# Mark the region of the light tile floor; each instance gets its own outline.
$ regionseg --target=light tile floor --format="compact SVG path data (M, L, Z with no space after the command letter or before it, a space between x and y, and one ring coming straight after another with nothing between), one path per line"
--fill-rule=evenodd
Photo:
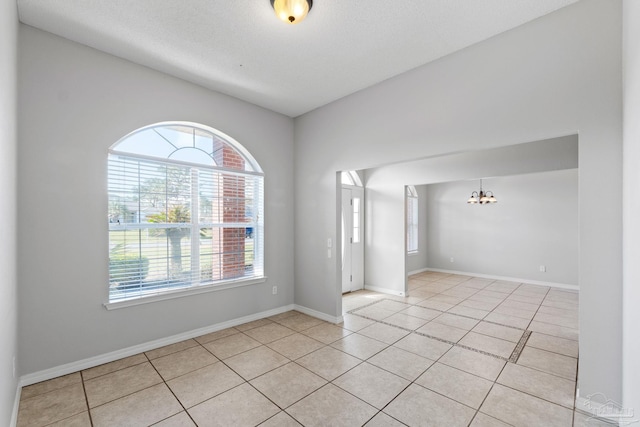
M410 277L408 298L363 291L343 296L344 324L333 325L294 311L223 330L30 386L22 390L17 426L308 426L506 426L543 426L601 425L598 421L574 410L578 347L578 293L530 285L430 272Z

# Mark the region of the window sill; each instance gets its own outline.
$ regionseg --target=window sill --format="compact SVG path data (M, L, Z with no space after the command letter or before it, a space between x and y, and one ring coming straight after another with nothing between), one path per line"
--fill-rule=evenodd
M418 255L419 253L419 251L409 251L411 252L407 252L407 254L409 257Z
M108 310L112 310L161 301L205 293L218 291L263 283L268 279L265 275L261 277L213 283L189 288L165 292L148 296L134 297L117 301L103 303L104 307Z

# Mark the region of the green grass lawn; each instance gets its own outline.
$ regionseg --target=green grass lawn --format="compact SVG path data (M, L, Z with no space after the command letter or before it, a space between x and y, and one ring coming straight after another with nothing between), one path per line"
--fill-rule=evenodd
M150 230L127 230L109 231L110 256L118 255L133 258L141 257L149 260L150 267L147 279L154 280L161 280L166 275L168 259L172 256L170 239L160 230ZM200 237L200 264L202 269L211 264L211 258L217 251L212 246L212 238ZM181 254L183 269L190 269L191 247L191 238L187 236L181 239ZM245 266L252 266L254 259L254 239L245 239ZM205 236L211 234L204 232Z

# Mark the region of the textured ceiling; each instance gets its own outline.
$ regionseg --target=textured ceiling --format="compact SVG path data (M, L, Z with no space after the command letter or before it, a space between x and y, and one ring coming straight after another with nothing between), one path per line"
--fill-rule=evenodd
M21 22L69 39L292 117L297 116L352 93L461 49L578 1L572 0L316 0L307 19L296 25L287 25L276 18L268 0L17 0Z

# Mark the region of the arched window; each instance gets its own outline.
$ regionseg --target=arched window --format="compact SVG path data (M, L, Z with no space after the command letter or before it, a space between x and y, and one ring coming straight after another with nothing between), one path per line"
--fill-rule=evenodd
M356 186L361 187L363 186L362 182L357 172L352 170L350 171L342 171L341 174L341 183L344 185Z
M407 246L407 252L410 254L417 253L418 251L419 214L418 209L418 194L415 187L409 184L406 188L406 216L407 214L406 222L407 240L406 238Z
M241 145L228 136L211 128L191 123L160 123L136 130L123 138L110 148L108 158L109 283L109 303L184 290L188 288L228 287L263 277L263 173L257 162Z

